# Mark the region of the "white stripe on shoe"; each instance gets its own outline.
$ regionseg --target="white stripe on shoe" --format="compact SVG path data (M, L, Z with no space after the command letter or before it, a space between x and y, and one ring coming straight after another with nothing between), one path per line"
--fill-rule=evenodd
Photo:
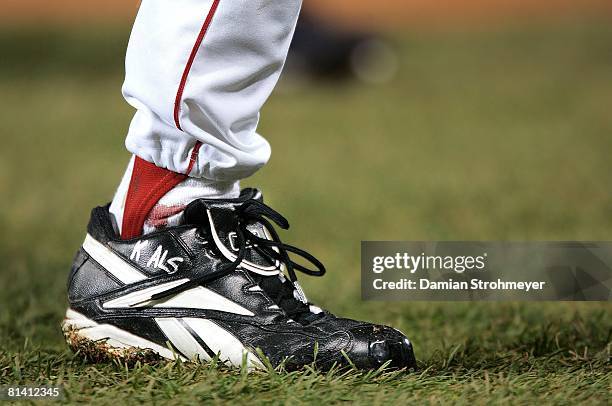
M117 298L108 301L103 304L103 308L118 308L141 307L152 305L151 296L155 294L162 292L189 281L186 277L181 279L172 281L148 287L140 290L134 291Z
M107 247L96 240L88 233L81 247L89 254L89 256L119 280L125 284L133 283L147 279L147 276L132 266Z
M248 368L263 368L263 365L256 355L246 349L240 340L226 330L210 320L199 318L183 318L182 320L187 323L192 330L203 340L213 353L220 354L220 361L227 362L235 366L242 366L243 355L246 354L246 362Z
M209 361L211 358L202 346L201 346L187 329L181 325L180 321L175 318L154 318L159 327L177 350L184 356L193 361Z
M169 289L189 281L188 278L181 279L150 287L127 294L124 296L108 301L103 304L103 308L155 307L153 308L185 308L209 310L215 310L230 313L248 316L254 316L254 313L225 297L205 287L199 286L177 294L169 298L152 301L150 298L153 294L165 291Z

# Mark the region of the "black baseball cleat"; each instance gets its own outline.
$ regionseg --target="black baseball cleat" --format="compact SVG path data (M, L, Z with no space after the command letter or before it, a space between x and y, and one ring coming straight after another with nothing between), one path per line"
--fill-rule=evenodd
M168 228L130 240L122 240L117 236L107 206L93 209L86 238L74 261L68 283L69 308L63 323L63 331L70 346L91 360L119 359L126 362L154 360L160 358L207 361L216 358L227 365L263 367L262 354L276 367L282 363L288 371L313 363L320 369L328 369L335 364L366 369L378 368L386 363L393 368L416 368L411 342L400 332L392 328L338 317L309 303L297 282L296 270L314 276L322 276L326 269L316 258L301 249L282 243L272 223L284 229L289 226L284 217L263 203L261 192L246 188L237 199L212 200L200 199L189 204L184 213L184 225ZM289 255L299 256L312 265L313 270L293 261Z

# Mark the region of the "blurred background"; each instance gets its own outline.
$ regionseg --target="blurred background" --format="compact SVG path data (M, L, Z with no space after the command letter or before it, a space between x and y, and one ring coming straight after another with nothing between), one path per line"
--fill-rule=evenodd
M271 163L244 184L262 187L270 204L290 219L293 229L283 239L315 253L330 269L325 279L301 278L311 299L338 313L394 324L414 340L421 361L433 363L459 344L455 357L466 365L475 357L474 339L486 357L525 353L535 343L543 343L536 355L560 370L573 363L568 351L589 346L593 358L608 345L612 310L607 303L501 304L404 303L393 305L361 302L359 288L360 240L611 240L612 231L612 2L601 0L457 0L449 3L423 0L307 0L285 75L263 112L260 129L274 147ZM138 1L4 0L0 12L0 255L0 343L13 352L29 339L52 355L65 351L57 325L65 309L64 286L71 259L83 237L90 208L110 200L129 157L122 144L133 111L121 98L124 53Z

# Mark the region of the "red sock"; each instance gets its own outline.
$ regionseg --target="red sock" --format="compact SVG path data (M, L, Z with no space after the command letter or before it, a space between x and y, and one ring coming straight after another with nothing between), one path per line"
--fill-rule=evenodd
M158 167L153 164L138 157L135 157L134 165L125 203L121 231L121 239L130 239L142 235L144 223L148 215L159 200L167 193L181 182L187 178L187 175L174 172Z

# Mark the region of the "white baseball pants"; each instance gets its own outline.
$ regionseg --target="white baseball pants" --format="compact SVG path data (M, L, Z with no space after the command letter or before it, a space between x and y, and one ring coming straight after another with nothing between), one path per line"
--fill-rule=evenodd
M160 167L188 175L213 181L235 181L249 176L266 163L272 153L268 142L256 132L260 109L274 88L284 64L301 5L301 0L143 0L130 37L126 60L126 75L123 91L124 97L137 111L131 123L126 141L126 148L135 155Z

